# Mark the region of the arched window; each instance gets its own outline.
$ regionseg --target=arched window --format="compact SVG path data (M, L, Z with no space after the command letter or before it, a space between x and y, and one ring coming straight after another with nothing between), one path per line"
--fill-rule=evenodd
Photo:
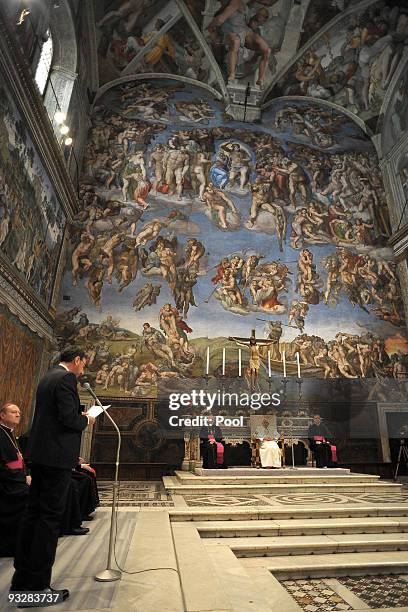
M40 56L35 75L35 80L39 89L41 94L44 95L45 90L48 80L52 62L53 56L53 43L52 34L49 28L46 33L47 39L44 43L42 47Z

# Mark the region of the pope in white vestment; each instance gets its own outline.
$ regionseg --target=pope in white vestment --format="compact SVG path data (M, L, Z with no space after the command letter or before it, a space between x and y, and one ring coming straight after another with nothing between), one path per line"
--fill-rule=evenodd
M261 444L259 452L262 467L267 468L271 467L280 468L282 464L281 453L280 449L276 441L272 439L264 439Z

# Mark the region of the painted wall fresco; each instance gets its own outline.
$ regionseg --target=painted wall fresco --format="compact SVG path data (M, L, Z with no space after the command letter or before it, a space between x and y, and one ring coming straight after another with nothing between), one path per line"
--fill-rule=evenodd
M33 143L25 123L10 93L4 84L0 84L0 250L42 299L48 304L51 296L65 223L65 216Z
M399 74L395 88L393 92L391 101L386 111L386 115L384 119L384 126L382 132L382 149L383 155L386 155L408 130L408 62L400 74Z
M229 0L222 2L215 2L207 0L205 11L205 20L203 24L203 32L212 50L214 56L223 71L226 81L232 85L237 83L241 78L244 84L250 81L262 88L269 83L276 69L276 55L281 49L285 34L285 30L293 3L276 0Z
M143 48L156 33L174 16L180 14L174 1L169 3L165 0L154 1L148 0L131 0L127 2L113 1L98 2L96 9L97 29L99 42L98 51L99 56L98 60L101 84L118 77L123 69L138 55L143 56ZM162 45L163 54L167 55L166 45Z
M300 351L303 376L334 378L392 377L408 352L400 290L391 251L387 246L389 219L375 150L363 131L346 116L321 103L292 99L274 102L259 124L248 125L232 121L206 91L172 81L130 81L106 92L96 103L83 171L81 193L83 207L71 229L71 249L63 283L57 331L62 344L75 341L87 348L90 376L100 393L117 395L150 395L159 383L204 375L207 346L211 352L211 374L220 372L223 348L227 348L227 373L237 371L237 347L227 336L247 336L256 328L258 337L270 338L272 372L282 373L282 350L286 351L289 375L296 372L295 352Z
M348 8L352 5L352 0L311 0L306 13L302 29L302 34L300 42L300 48L310 39L332 19Z
M99 66L101 83L105 83L120 76L125 69L134 73L162 73L177 74L205 82L209 81L209 63L200 44L174 0L167 2L137 1L136 2L112 3L99 4L99 15L97 19L97 29L99 37ZM200 7L189 5L196 15L200 15Z
M185 76L219 87L216 76L211 70L211 64L203 48L203 39L207 41L223 73L225 80L235 84L242 78L245 85L248 79L262 87L270 82L277 66L276 55L281 49L293 3L285 0L228 0L220 2L209 0L187 0L184 5L202 33L202 37L193 32L175 0L153 3L149 0L130 0L124 3L114 2L97 3L97 28L99 39L99 63L101 84L119 77L123 70L127 73L167 73Z
M404 2L388 4L378 1L365 10L355 12L347 17L327 31L306 51L274 88L271 93L271 98L283 95L303 95L334 102L343 106L367 120L378 115L388 86L404 50L408 37L408 10Z

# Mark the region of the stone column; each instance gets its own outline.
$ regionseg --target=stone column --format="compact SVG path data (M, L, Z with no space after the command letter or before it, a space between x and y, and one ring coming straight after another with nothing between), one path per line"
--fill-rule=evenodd
M185 449L184 452L184 456L181 467L182 471L188 471L190 470L191 456L191 445L190 432L184 432L184 445Z
M191 446L191 464L190 462L192 472L197 468L202 468L202 460L200 456L200 438L197 432L193 437L192 435Z

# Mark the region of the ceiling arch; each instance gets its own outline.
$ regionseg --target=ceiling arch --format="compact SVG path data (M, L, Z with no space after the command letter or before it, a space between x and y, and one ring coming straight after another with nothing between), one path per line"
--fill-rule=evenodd
M404 46L408 40L408 10L404 3L391 1L385 4L382 0L364 0L356 6L352 6L334 20L310 40L279 75L267 94L266 99L272 99L278 96L303 95L333 102L349 110L373 126L381 111L382 104L393 76L403 54Z
M209 87L220 94L231 113L242 118L239 108L245 100L257 110L247 116L247 120L254 120L260 116L260 108L277 97L298 95L330 102L368 123L372 131L399 60L408 35L408 11L403 0L362 0L356 4L351 0L243 0L131 0L124 3L117 0L102 0L95 6L100 88L122 77L141 74L148 75L186 77ZM240 42L237 52L235 78L231 80L231 44L238 38ZM263 59L265 71L264 81L259 87ZM253 40L254 35L265 52L265 58ZM251 96L245 96L249 85Z

